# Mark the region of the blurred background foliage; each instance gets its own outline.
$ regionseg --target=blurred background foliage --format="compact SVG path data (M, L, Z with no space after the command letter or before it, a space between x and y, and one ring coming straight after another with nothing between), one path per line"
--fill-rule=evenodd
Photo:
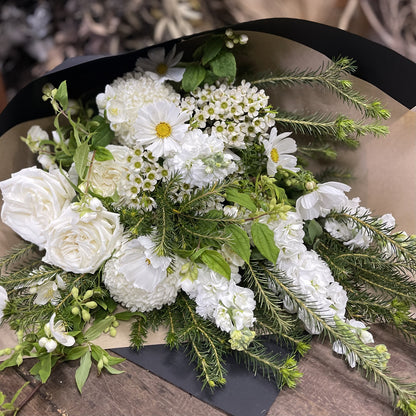
M288 17L312 20L341 28L384 44L412 60L416 60L416 0L193 0L5 0L0 0L0 73L3 79L5 101L10 100L14 94L31 80L50 70L67 58L80 55L100 55L115 54L148 46L164 40L244 21L274 17Z

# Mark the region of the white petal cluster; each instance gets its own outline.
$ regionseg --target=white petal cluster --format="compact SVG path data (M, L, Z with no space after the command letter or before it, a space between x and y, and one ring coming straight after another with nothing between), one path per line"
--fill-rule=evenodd
M262 136L267 137L269 128L275 125L273 114L267 110L269 97L263 91L243 80L239 86L233 86L225 84L213 85L206 84L203 88L198 88L187 97L182 100L181 106L185 111L189 111L192 116L191 125L203 129L210 134L214 134L223 141L226 148L236 148L243 149L257 137Z
M110 260L106 262L103 272L103 282L108 289L112 297L131 311L139 311L143 312L155 309L159 309L163 306L174 302L176 298L179 287L179 281L178 276L168 270L171 262L170 258L156 255L153 251L154 245L152 241L149 237L144 236L131 240L125 239L119 248L114 254Z
M64 210L61 215L49 224L48 237L45 245L46 253L42 260L46 263L60 267L64 270L76 273L94 273L111 255L118 244L122 234L122 227L119 221L119 215L105 210L98 198L92 198L86 203L73 203Z
M97 95L96 100L100 115L105 116L110 123L110 126L115 133L117 139L120 143L129 147L134 147L136 143L136 136L134 126L139 109L148 104L161 101L169 101L179 104L180 96L173 89L170 85L155 80L146 73L134 72L130 72L125 75L116 79L110 85L106 85L104 92Z
M57 305L61 298L60 290L64 290L66 286L65 282L59 274L56 274L54 279L50 278L43 279L30 285L29 292L36 295L33 301L34 304L41 305L46 305L49 301L53 305ZM38 270L34 273L41 273L46 269L41 265ZM34 274L32 271L31 275Z
M39 246L41 249L45 247L48 237L48 232L51 222L58 218L61 214L69 205L75 196L75 192L71 186L68 180L59 170L55 170L49 173L35 167L31 167L12 174L11 178L0 182L0 188L2 192L4 201L1 213L1 218L3 222L11 228L24 239Z
M200 188L223 180L238 169L236 162L238 158L234 153L224 150L224 142L219 138L213 135L204 134L199 128L188 132L183 138L181 146L181 150L166 160L164 166L171 171L176 171L180 173L184 182L194 187Z
M347 297L345 290L334 279L328 266L315 251L307 249L303 242L304 234L302 217L296 212L288 212L286 218L273 220L266 216L262 218L261 222L265 223L273 230L275 244L280 250L276 265L276 269L290 279L295 291L304 298L307 303L320 313L321 317L329 323L334 324L333 318L336 314L340 319L344 319ZM299 319L303 321L306 330L312 334L319 334L322 330L321 325L316 321L303 309L294 304L288 295L283 295L283 306L291 313L297 313Z
M75 345L75 339L73 336L66 334L65 327L63 321L54 322L56 315L54 312L49 321L45 326L45 332L46 336L39 339L38 343L40 347L44 347L47 351L49 353L55 350L57 346L57 343L69 347Z
M334 219L330 218L325 221L324 228L332 237L343 242L343 244L347 246L351 249L360 248L365 249L369 247L373 240L372 236L365 228L359 227L357 225L352 219L345 222L339 222ZM338 212L344 212L351 215L359 217L364 216L370 218L371 214L370 210L360 205L360 198L354 198L352 199L348 199L345 204L337 209ZM390 214L385 214L379 218L381 222L386 228L393 229L395 226L395 218Z
M313 183L314 188L311 192L299 197L296 202L296 210L304 220L309 220L328 215L330 211L340 209L347 204L348 198L344 193L350 190L349 186L339 182L330 182L314 185Z
M189 269L190 265L182 259L178 259L177 264L177 274L182 277L181 285L182 289L196 302L197 306L196 310L199 315L206 319L212 320L223 331L230 333L234 330L240 331L252 327L255 320L254 313L255 306L254 293L249 289L237 285L236 280L239 281L241 277L237 274L233 274L231 279L229 280L208 268L206 265L195 265L192 267L197 267L197 277L193 279L182 272Z

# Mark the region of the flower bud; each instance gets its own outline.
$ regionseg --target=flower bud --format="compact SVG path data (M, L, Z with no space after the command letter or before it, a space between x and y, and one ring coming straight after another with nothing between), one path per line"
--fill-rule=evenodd
M119 322L117 320L113 322L112 325L115 329L116 328L119 326Z
M17 356L16 361L17 366L20 366L23 362L23 357L21 353Z
M108 356L103 355L102 359L104 364L104 365L108 365L109 361L107 357Z
M90 314L87 310L83 309L82 310L82 319L86 322L88 322L89 321L91 317Z
M104 363L102 358L100 358L97 364L97 365L98 372L102 372L101 371L104 366Z
M110 336L115 337L117 333L117 332L116 328L112 327L111 326L109 332Z
M76 306L71 309L71 313L74 315L78 315L80 314L80 310L79 307Z
M94 292L93 290L87 290L84 295L83 298L85 300L91 298L93 296Z
M74 299L77 299L79 295L79 291L77 287L73 287L71 291L71 295L72 295Z
M85 306L90 309L93 309L97 307L97 303L94 301L90 301L86 303L85 302Z

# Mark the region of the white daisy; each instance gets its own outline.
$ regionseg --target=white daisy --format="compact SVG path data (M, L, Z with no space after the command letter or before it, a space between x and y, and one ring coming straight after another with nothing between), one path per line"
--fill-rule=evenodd
M148 53L148 58L138 58L136 65L136 69L140 71L147 72L151 78L160 82L167 80L171 80L177 82L181 81L186 68L175 68L182 58L183 52L176 53L176 44L171 51L166 54L165 49L161 47L151 49Z
M265 152L268 158L267 167L267 173L270 177L275 175L278 167L296 172L300 168L296 168L297 158L289 153L294 153L297 149L296 141L293 138L289 137L291 133L287 132L277 135L277 131L274 127L270 133L269 139L263 141Z
M182 112L178 106L171 102L165 101L161 101L156 103L146 105L139 110L134 126L136 145L138 146L142 145L147 146L147 150L152 152L153 156L157 157L166 156L173 152L178 152L180 149L181 142L189 126L186 122L189 120L189 116L186 112Z

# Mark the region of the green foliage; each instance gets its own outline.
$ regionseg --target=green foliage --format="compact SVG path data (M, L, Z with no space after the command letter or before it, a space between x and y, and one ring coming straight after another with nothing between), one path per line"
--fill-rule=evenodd
M28 381L24 383L22 387L18 389L10 401L11 402L6 402L6 397L0 390L0 416L5 416L12 413L13 415L14 416L20 411L19 407L16 407L15 404L16 401L22 392L25 387L31 383Z

